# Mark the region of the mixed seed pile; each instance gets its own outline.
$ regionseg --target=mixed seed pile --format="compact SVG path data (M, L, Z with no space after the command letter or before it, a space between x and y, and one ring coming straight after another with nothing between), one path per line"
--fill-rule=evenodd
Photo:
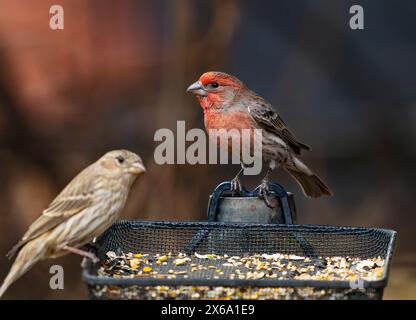
M210 254L197 254L187 255L183 253L162 255L153 255L138 253L116 254L113 250L106 253L107 258L98 270L99 276L108 276L116 278L124 277L131 278L139 277L164 278L171 279L179 277L188 278L227 279L258 279L267 278L283 280L293 279L304 280L334 280L355 281L359 279L373 281L381 278L384 270L384 261L381 257L366 259L347 257L325 257L314 259L295 255L271 254L259 254L243 256L234 256Z
M354 289L338 289L307 287L296 288L292 287L235 287L213 286L144 286L133 285L127 287L100 285L96 285L91 288L92 298L97 299L158 300L190 300L194 299L201 300L308 300L332 300L363 299L367 300L380 299L375 289L360 290Z
M98 269L98 276L118 278L195 279L259 279L298 280L321 280L332 281L337 280L355 282L362 280L374 281L382 278L384 270L384 260L380 257L365 259L354 257L324 257L314 258L276 253L272 254L259 254L240 256L195 253L191 255L170 253L153 255L142 253L117 253L109 251L106 259ZM108 297L150 299L285 299L326 298L341 299L340 294L345 295L349 290L336 290L316 288L242 287L201 286L152 286L148 287L136 286L123 287L111 286L96 287L95 294Z

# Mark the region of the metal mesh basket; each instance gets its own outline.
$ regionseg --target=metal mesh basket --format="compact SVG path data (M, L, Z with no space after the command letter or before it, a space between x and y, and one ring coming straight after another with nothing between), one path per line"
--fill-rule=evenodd
M326 256L369 258L380 257L384 259L384 269L381 277L373 281L363 280L358 287L352 286L350 281L307 280L266 278L254 279L242 279L229 277L235 271L233 267L223 268L225 260L218 259L214 261L192 257L192 262L211 266L194 272L184 272L174 278L155 278L147 277L117 278L97 275L98 266L88 263L82 277L87 284L91 298L111 299L194 298L221 298L237 288L240 292L232 297L248 298L299 299L381 299L383 290L386 285L396 232L391 230L368 228L300 225L242 224L210 222L180 222L118 221L97 240L98 255L102 260L108 251L121 252L146 253L150 255L157 255L182 253L191 250L200 254L211 254L231 256L241 256L259 254L271 254L294 255L307 257L310 264L319 265ZM169 261L159 268L160 273L167 272L174 266ZM157 288L162 294L155 296L153 289ZM266 292L273 291L272 295L262 295ZM195 287L202 289L196 295ZM222 270L219 274L218 267Z

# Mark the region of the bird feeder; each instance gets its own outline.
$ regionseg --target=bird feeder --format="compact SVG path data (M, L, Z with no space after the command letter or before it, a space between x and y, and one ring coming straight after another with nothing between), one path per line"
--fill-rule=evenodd
M272 183L269 190L276 200L276 208L269 208L257 196L258 188L252 192L244 190L237 197L230 194L231 182L224 182L217 187L210 197L208 207L208 221L180 222L156 221L118 221L97 240L97 253L101 260L99 264L88 263L82 274L92 299L381 299L386 285L396 235L396 231L374 228L304 225L294 225L296 216L293 195L286 192L282 186Z

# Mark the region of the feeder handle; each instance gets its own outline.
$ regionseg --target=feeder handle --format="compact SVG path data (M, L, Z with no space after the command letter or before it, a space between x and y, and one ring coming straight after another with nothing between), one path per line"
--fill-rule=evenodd
M217 212L218 208L219 200L221 196L224 191L230 191L231 189L231 182L227 181L220 183L214 190L212 194L209 199L208 205L208 209L207 213L208 221L213 222L217 221Z
M208 207L208 221L213 222L217 221L218 208L221 195L226 191L231 191L232 186L231 182L227 181L221 183L216 187L209 200ZM287 191L279 184L275 183L269 183L269 190L274 192L280 203L285 223L289 225L293 223L292 213L289 204ZM201 244L208 235L210 231L209 227L198 231L196 235L191 240L185 249L186 253L190 254L195 251L197 247ZM313 247L304 237L302 233L294 231L291 236L298 242L305 255L311 257L317 257ZM260 186L253 191L248 191L243 187L240 193L241 196L257 196L260 189Z
M232 183L228 181L221 183L216 187L209 200L207 213L208 221L213 222L217 221L218 208L221 195L226 191L231 191ZM280 202L285 223L286 224L293 224L292 212L289 205L288 196L286 191L280 184L274 183L269 183L269 190L275 193L276 196ZM253 191L247 191L243 186L240 195L246 197L250 197L257 196L260 189L260 185Z

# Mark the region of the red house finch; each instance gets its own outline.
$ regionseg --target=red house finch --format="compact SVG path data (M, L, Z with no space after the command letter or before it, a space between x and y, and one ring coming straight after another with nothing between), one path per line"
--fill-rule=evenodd
M328 186L299 159L301 150L310 150L309 146L299 141L290 131L277 112L268 102L246 87L242 81L230 75L220 72L207 72L202 75L197 82L193 83L186 91L196 94L204 113L204 120L206 129L224 129L228 130L237 129L241 134L242 129L262 129L262 160L268 164L268 169L261 186L260 196L267 200L269 174L278 166L283 166L298 183L307 197L318 197L324 194L333 195ZM233 180L233 186L240 186L238 178L242 171L242 169Z
M78 248L88 243L107 229L114 222L125 205L130 189L137 176L146 171L140 157L134 153L126 150L115 150L109 152L78 174L51 203L43 213L29 228L22 238L7 255L11 258L18 251L17 257L0 289L0 298L10 285L27 271L38 261L48 258L55 258L66 254L70 252L78 254L90 259L97 260L96 256Z

